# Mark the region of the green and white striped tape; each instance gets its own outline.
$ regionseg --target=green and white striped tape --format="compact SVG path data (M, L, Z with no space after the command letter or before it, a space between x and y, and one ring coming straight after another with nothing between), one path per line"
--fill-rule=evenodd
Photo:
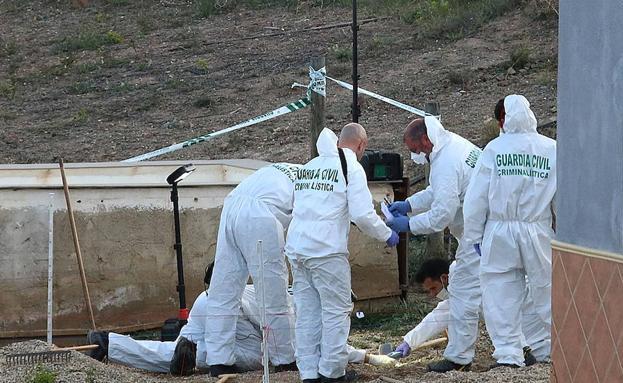
M257 116L233 126L211 133L204 135L179 143L175 144L137 156L122 161L120 162L128 163L137 162L146 160L169 153L203 142L230 132L244 128L253 125L305 108L311 104L311 100L307 96L303 98L283 106L267 113Z

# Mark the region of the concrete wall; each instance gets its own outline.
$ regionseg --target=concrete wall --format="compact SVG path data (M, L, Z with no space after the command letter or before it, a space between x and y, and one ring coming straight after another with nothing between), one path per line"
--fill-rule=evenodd
M552 383L588 382L605 383L623 382L623 308L621 301L623 286L623 3L619 0L567 0L560 2L559 66L558 87L558 147L557 240L553 242L552 321Z
M557 239L572 244L623 254L623 14L623 2L619 0L569 0L560 2L560 28L558 94L558 226Z
M89 287L97 324L102 327L129 330L159 326L166 318L175 316L178 309L176 260L172 245L174 241L172 208L169 189L164 180L169 173L182 164L177 161L136 165L98 164L66 165L71 195ZM89 326L60 178L57 166L0 166L0 266L0 337L44 335L47 298L48 211L49 193L54 192L54 326L56 335L83 334ZM220 213L225 196L243 179L265 163L233 161L207 161L194 164L199 168L179 186L183 250L188 304L202 289L204 268L214 257ZM351 259L353 267L353 288L362 299L399 295L396 253L353 229L351 236ZM391 190L390 185L376 185L371 189L378 200Z

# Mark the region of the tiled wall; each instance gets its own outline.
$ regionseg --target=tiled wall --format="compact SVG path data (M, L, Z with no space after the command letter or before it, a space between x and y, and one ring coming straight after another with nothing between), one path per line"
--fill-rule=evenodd
M605 260L558 250L553 250L553 266L552 311L553 324L552 329L553 334L552 351L553 373L551 381L557 383L577 382L582 383L623 383L623 263Z

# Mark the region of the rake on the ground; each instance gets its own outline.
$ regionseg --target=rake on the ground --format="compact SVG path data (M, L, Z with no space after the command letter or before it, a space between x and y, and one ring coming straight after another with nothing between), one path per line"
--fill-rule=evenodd
M6 356L6 362L9 366L28 365L44 363L62 363L69 362L71 358L71 352L68 350L57 350L53 351L49 351L29 353L11 354Z
M9 366L28 365L44 363L65 363L71 361L71 351L87 351L95 349L99 347L98 345L85 345L81 346L76 346L53 349L48 351L14 354L10 354L5 357L6 362Z

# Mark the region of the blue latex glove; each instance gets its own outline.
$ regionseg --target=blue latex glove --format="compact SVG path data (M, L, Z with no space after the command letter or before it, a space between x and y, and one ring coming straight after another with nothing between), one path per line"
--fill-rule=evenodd
M396 217L387 223L388 226L397 233L408 232L410 231L409 221L409 217L405 216L400 216Z
M387 207L394 217L404 216L411 212L411 206L409 202L407 201L397 201L392 203Z
M398 234L394 231L392 229L392 232L390 236L387 240L386 243L388 247L393 247L397 246L398 242L399 242L399 238Z
M479 243L473 245L475 250L478 254L480 256L481 256L481 252L480 245Z
M392 356L399 356L396 354L400 354L399 358L403 358L406 357L410 354L411 350L410 346L407 342L403 342L397 347Z

